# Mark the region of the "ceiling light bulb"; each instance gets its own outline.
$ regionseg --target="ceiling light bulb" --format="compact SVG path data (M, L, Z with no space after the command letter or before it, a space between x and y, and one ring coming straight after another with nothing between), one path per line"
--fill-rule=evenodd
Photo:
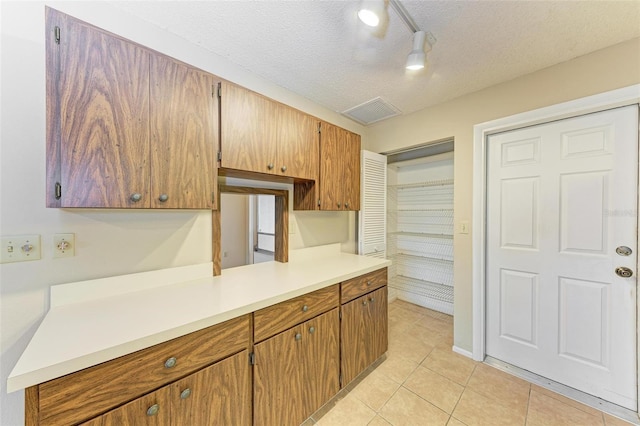
M426 56L424 49L426 37L426 33L423 31L417 31L414 33L413 44L413 49L409 54L407 59L406 68L410 70L418 70L424 68L425 64Z
M384 7L384 0L364 0L360 9L358 12L358 16L361 21L367 25L374 27L378 26L385 12Z

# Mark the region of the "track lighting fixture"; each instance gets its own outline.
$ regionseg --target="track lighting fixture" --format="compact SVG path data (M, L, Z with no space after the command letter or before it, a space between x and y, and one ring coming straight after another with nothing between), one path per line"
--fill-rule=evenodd
M435 39L431 33L420 30L400 1L401 0L388 0L389 4L396 12L400 18L407 26L413 35L413 40L412 49L407 58L406 69L411 70L419 70L425 68L426 60L426 52L430 51ZM367 25L374 27L378 26L386 17L385 0L362 0L361 6L358 12L358 16L361 21Z

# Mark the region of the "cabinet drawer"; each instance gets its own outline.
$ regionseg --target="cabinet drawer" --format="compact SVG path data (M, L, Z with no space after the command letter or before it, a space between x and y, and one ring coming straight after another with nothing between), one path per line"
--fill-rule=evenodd
M341 305L371 291L381 287L387 284L387 268L382 268L382 269L342 282L341 287Z
M254 313L254 341L258 342L270 337L295 325L305 321L338 306L339 294L338 284L332 286L259 310Z
M249 344L250 316L246 315L169 341L80 371L39 385L39 419L41 425L62 425L75 424L100 414L114 407L139 397L162 386L185 376L207 365L247 348ZM170 366L170 360L175 360L175 365Z

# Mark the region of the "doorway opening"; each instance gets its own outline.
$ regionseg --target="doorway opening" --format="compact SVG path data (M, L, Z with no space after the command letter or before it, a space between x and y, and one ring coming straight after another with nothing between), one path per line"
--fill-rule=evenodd
M453 141L448 140L407 151L388 154L387 219L387 257L394 261L389 270L389 287L391 296L427 308L453 316L453 220L454 162Z

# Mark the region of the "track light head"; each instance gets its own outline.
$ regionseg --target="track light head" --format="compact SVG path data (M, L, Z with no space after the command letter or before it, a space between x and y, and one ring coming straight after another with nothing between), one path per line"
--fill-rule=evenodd
M407 59L406 68L409 70L419 70L425 68L426 58L425 47L426 37L426 33L423 31L415 31L413 39L413 45L412 50L409 54ZM431 49L430 43L426 43L428 47L427 51Z
M383 19L385 11L385 5L384 0L363 0L360 8L358 12L358 18L364 23L369 26L373 27L377 27Z

